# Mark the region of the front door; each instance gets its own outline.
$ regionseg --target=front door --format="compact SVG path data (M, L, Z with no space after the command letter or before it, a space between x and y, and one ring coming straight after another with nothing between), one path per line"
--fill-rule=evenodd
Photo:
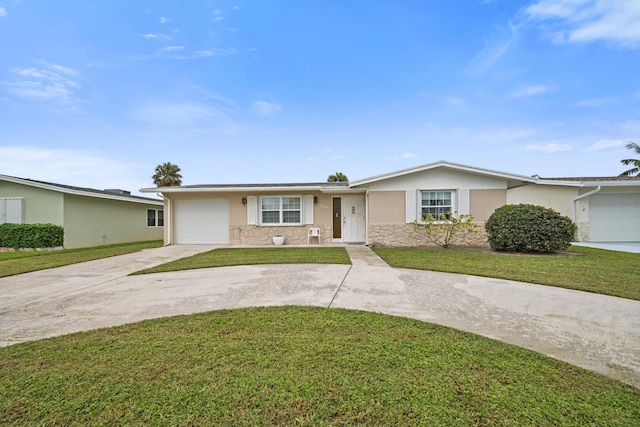
M332 219L333 231L332 235L333 239L342 239L342 222L343 222L342 218L341 197L334 197L332 200L333 207L332 208Z
M342 215L343 219L342 228L342 240L346 243L364 243L366 235L365 212L365 201L363 195L359 195L355 196L342 196Z

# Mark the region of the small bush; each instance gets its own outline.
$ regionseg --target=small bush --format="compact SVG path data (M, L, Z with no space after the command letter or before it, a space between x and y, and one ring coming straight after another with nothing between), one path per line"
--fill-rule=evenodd
M5 247L17 249L22 248L48 248L52 247L63 246L64 238L64 230L62 226L51 224L14 224L6 223L0 225L0 247Z
M466 244L466 239L469 234L475 234L477 231L477 224L473 223L473 216L461 214L458 218L450 212L447 214L440 214L437 219L430 214L422 218L423 223L413 222L414 230L423 229L428 241L446 249L452 246L456 243L460 245Z
M573 239L576 227L568 217L563 216L552 209L528 204L520 204L518 205L505 205L495 211L486 222L485 226L491 248L498 251L550 253L566 249Z

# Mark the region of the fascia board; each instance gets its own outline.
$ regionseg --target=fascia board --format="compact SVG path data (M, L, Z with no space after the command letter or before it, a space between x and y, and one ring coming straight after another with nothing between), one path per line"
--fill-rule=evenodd
M580 181L571 181L551 180L534 180L534 183L538 185L562 186L576 187L580 187L584 186L584 183Z
M636 181L588 181L582 182L583 186L588 187L594 187L598 186L605 187L636 187L640 188L640 180Z
M161 193L165 194L178 193L218 193L241 192L249 192L253 193L266 192L299 191L322 191L327 187L315 186L274 186L272 187L248 186L231 187L199 187L195 188L175 187L165 187L145 188L138 190L143 193Z

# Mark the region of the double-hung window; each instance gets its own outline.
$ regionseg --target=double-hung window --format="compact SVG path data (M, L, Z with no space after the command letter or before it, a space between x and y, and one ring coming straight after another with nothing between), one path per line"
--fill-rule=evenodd
M279 225L283 224L300 225L302 222L302 196L265 196L260 198L260 206L261 224L266 225Z
M454 201L454 191L421 191L421 219L430 215L437 219L442 213L448 217L455 212Z
M150 227L163 227L164 223L163 212L163 210L151 209L147 209L147 226Z

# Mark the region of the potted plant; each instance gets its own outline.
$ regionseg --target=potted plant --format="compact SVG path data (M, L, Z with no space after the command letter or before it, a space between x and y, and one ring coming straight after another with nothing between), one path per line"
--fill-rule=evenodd
M285 239L283 235L277 235L273 236L273 244L277 246L280 246L284 244Z

